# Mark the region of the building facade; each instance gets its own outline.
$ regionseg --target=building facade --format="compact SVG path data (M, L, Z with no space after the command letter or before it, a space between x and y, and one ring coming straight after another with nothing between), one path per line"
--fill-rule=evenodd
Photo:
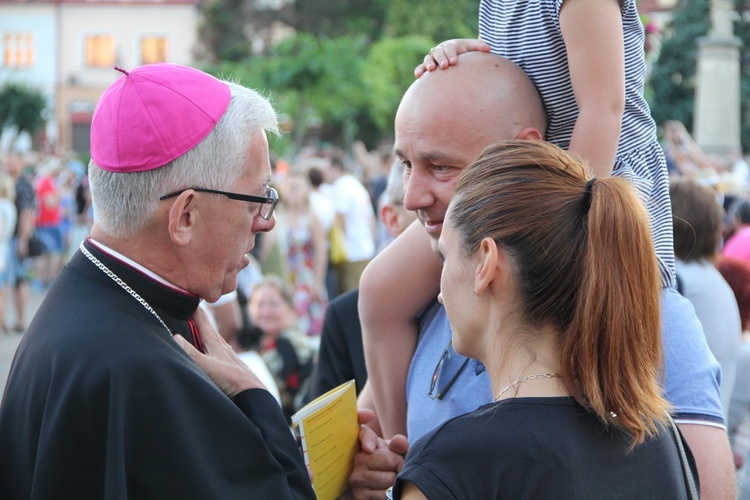
M96 103L105 89L121 75L113 66L118 66L126 70L146 63L167 62L191 65L197 38L198 12L196 0L86 1L76 0L36 1L0 0L0 51L3 55L0 82L19 79L42 89L48 97L51 114L49 139L60 149L85 153L89 152L89 135L91 119Z

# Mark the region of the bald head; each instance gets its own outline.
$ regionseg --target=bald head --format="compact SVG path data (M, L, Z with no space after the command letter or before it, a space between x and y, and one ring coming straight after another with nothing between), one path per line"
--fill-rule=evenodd
M399 108L398 114L422 113L437 106L450 116L450 126L454 128L464 122L455 120L460 116L465 117L465 124L478 133L491 139L484 147L497 140L514 139L526 128L533 128L543 135L546 128L546 115L537 90L523 70L507 59L493 54L478 52L469 52L459 56L458 64L446 70L438 70L427 73L413 83L406 93Z
M394 154L406 165L404 203L406 209L415 211L430 235L436 240L441 232L443 219L458 179L465 168L478 158L485 148L501 140L518 139L542 139L547 124L542 104L534 86L522 70L508 60L492 54L473 52L460 55L458 64L446 70L437 70L424 75L413 83L404 96L396 114Z

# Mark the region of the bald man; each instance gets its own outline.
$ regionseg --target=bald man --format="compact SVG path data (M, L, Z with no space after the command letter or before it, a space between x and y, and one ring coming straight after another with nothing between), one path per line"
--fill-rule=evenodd
M415 351L407 338L399 338L399 345L377 333L386 330L385 311L403 310L404 296L425 302L438 294L440 266L438 259L424 259L425 247L438 240L446 211L461 173L490 143L510 139L543 140L547 119L535 88L520 68L498 56L477 52L460 55L459 64L449 70L430 73L415 81L406 93L397 112L395 124L395 153L406 165L404 206L417 212L421 224L410 227L394 244L368 267L360 286L360 305L368 370L375 390L406 384L405 395L381 393L378 400L390 403L377 406L378 416L385 412L405 414L408 439L411 443L444 421L473 410L492 400L491 387L483 366L477 361L459 356L452 350L450 325L441 305L436 305L423 312L419 325L419 339ZM669 306L663 337L666 369L665 396L676 408L676 419L693 450L701 475L701 485L733 484L731 457L717 388L721 370L711 354L691 306L671 289L665 289L662 302ZM398 455L408 447L402 438L393 438L390 447L365 429L360 435L363 448L350 481L358 498L385 489L402 463ZM394 363L382 364L384 351L390 358L412 356L407 374L393 369Z

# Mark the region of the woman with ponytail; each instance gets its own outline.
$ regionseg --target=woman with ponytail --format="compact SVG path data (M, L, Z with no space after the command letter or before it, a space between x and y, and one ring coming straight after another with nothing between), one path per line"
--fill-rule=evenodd
M449 420L414 444L393 490L397 498L689 498L677 439L671 428L668 403L661 396L660 382L662 361L659 310L660 277L645 210L628 184L620 178L592 179L582 161L556 147L541 141L506 141L490 147L463 173L447 212L437 251L443 263L440 297L453 327L453 347L459 354L481 360L490 376L495 401L471 413ZM697 477L692 457L682 438L691 477Z

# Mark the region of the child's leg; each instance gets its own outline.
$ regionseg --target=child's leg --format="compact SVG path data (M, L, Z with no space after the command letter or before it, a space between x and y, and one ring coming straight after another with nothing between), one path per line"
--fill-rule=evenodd
M396 434L406 434L406 405L405 386L410 362L416 348L418 332L415 317L439 293L440 262L431 249L429 236L419 223L415 222L368 265L360 281L359 309L369 381L379 421L385 440Z

